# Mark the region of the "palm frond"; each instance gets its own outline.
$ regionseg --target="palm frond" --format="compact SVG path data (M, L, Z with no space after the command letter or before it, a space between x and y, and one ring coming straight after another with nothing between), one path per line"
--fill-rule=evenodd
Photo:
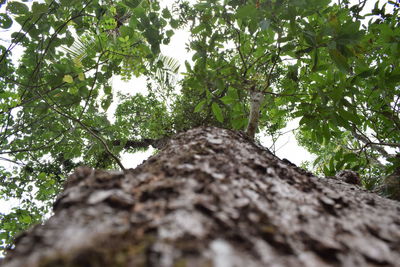
M95 46L96 39L92 36L87 35L83 35L83 36L76 37L74 42L70 47L62 46L62 49L66 52L71 55L74 62L81 62L81 60L85 58L87 55Z
M180 63L175 58L167 56L161 54L155 59L153 64L158 67L157 68L155 74L153 75L155 79L162 83L162 84L167 85L174 82L177 75L180 67Z

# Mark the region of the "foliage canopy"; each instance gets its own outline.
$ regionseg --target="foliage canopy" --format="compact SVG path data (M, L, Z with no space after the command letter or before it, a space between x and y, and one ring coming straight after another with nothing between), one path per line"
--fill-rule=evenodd
M214 125L243 131L249 122L250 96L254 91L263 93L258 130L277 137L289 121L299 118L299 127L296 132L299 142L318 157L313 164L313 172L332 176L340 169L354 169L362 174L364 186L370 189L380 184L383 177L399 170L400 132L400 32L399 5L392 0L381 6L377 1L370 14L365 14L366 0L351 4L346 0L335 3L329 0L204 0L191 3L179 0L171 7L162 8L157 1L139 0L50 0L30 2L0 0L0 28L10 39L0 41L0 160L9 163L11 167L0 167L0 198L19 198L21 205L8 214L0 214L0 249L4 249L16 233L42 220L68 173L79 164L100 168L123 168L119 159L121 152L145 149L150 145L157 146L172 134L200 125ZM175 80L179 67L175 59L160 53L160 46L168 43L177 29L187 29L192 33L187 47L193 54L192 60L186 63L183 78ZM135 76L147 76L148 94L124 95L115 93L110 81L116 74L127 80ZM106 115L112 103L118 104L113 119Z

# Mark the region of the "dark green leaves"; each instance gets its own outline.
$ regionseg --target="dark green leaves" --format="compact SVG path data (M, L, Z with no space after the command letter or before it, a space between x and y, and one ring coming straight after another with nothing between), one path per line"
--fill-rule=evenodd
M350 112L343 109L339 109L339 112L340 116L346 120L354 123L357 124L361 123L360 119L359 118L356 113L357 112Z
M329 50L329 53L331 58L336 65L342 72L346 73L350 72L350 66L347 61L347 59L340 51L336 50Z
M203 107L206 102L206 99L205 99L201 101L196 105L195 109L194 107L194 112L198 112L201 111Z
M164 8L162 11L162 14L163 18L167 19L171 18L171 14L168 8Z
M141 0L124 0L122 3L131 8L135 8L143 1Z
M4 13L0 13L0 27L4 29L6 29L10 28L13 22L11 18L6 14Z
M192 34L197 34L202 31L202 30L206 28L205 26L206 26L205 24L201 24L197 26L191 30Z
M216 103L212 103L212 107L211 105L212 111L215 117L219 122L223 122L223 116L222 111L218 104Z
M221 101L225 104L233 104L238 102L239 101L239 97L236 89L232 87L229 87L226 95L221 98Z
M47 5L45 4L40 4L36 2L35 1L32 5L32 13L34 16L38 16L47 12L48 12L49 9Z
M244 19L253 16L256 12L255 4L249 4L251 5L246 5L239 8L238 9L236 13L236 17L240 19Z
M8 3L6 8L7 10L8 11L14 14L19 15L25 14L29 12L29 8L24 4L20 2L14 1Z

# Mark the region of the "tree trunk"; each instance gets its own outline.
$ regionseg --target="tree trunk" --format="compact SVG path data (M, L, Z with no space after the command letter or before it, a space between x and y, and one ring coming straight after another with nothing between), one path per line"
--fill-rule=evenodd
M318 178L295 166L279 159L246 138L244 134L216 128L196 128L173 138L162 151L135 169L118 172L94 170L83 167L79 168L69 178L62 193L54 204L54 215L42 225L37 225L16 239L16 248L9 251L4 262L5 266L169 266L330 266L400 266L400 202L382 198L359 187L338 180Z

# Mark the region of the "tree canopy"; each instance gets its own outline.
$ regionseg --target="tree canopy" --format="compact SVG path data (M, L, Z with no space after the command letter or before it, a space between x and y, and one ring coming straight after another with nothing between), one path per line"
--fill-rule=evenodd
M296 134L298 141L318 158L307 166L316 173L329 176L344 168L360 172L364 186L370 190L383 184L384 178L400 170L400 33L399 4L392 0L382 5L375 1L371 12L364 10L368 0L351 1L309 0L206 0L191 2L179 0L171 7L161 7L159 1L139 0L49 0L28 2L0 0L0 28L10 39L0 39L0 159L12 167L0 166L0 198L21 198L21 205L8 214L0 214L0 249L5 249L15 234L33 224L41 221L71 170L80 165L107 169L124 168L119 158L122 152L134 152L153 146L157 148L171 135L201 125L211 125L244 131L250 127L252 110L258 100L254 130L273 136L279 135L288 122L296 118L300 120ZM177 81L175 76L179 67L173 56L160 54L160 45L168 44L177 29L187 29L191 35L187 47L193 54L192 61L186 62L183 78ZM111 78L117 75L126 80L141 76L147 77L148 94L123 95L111 86ZM113 119L107 114L111 103L118 103Z

